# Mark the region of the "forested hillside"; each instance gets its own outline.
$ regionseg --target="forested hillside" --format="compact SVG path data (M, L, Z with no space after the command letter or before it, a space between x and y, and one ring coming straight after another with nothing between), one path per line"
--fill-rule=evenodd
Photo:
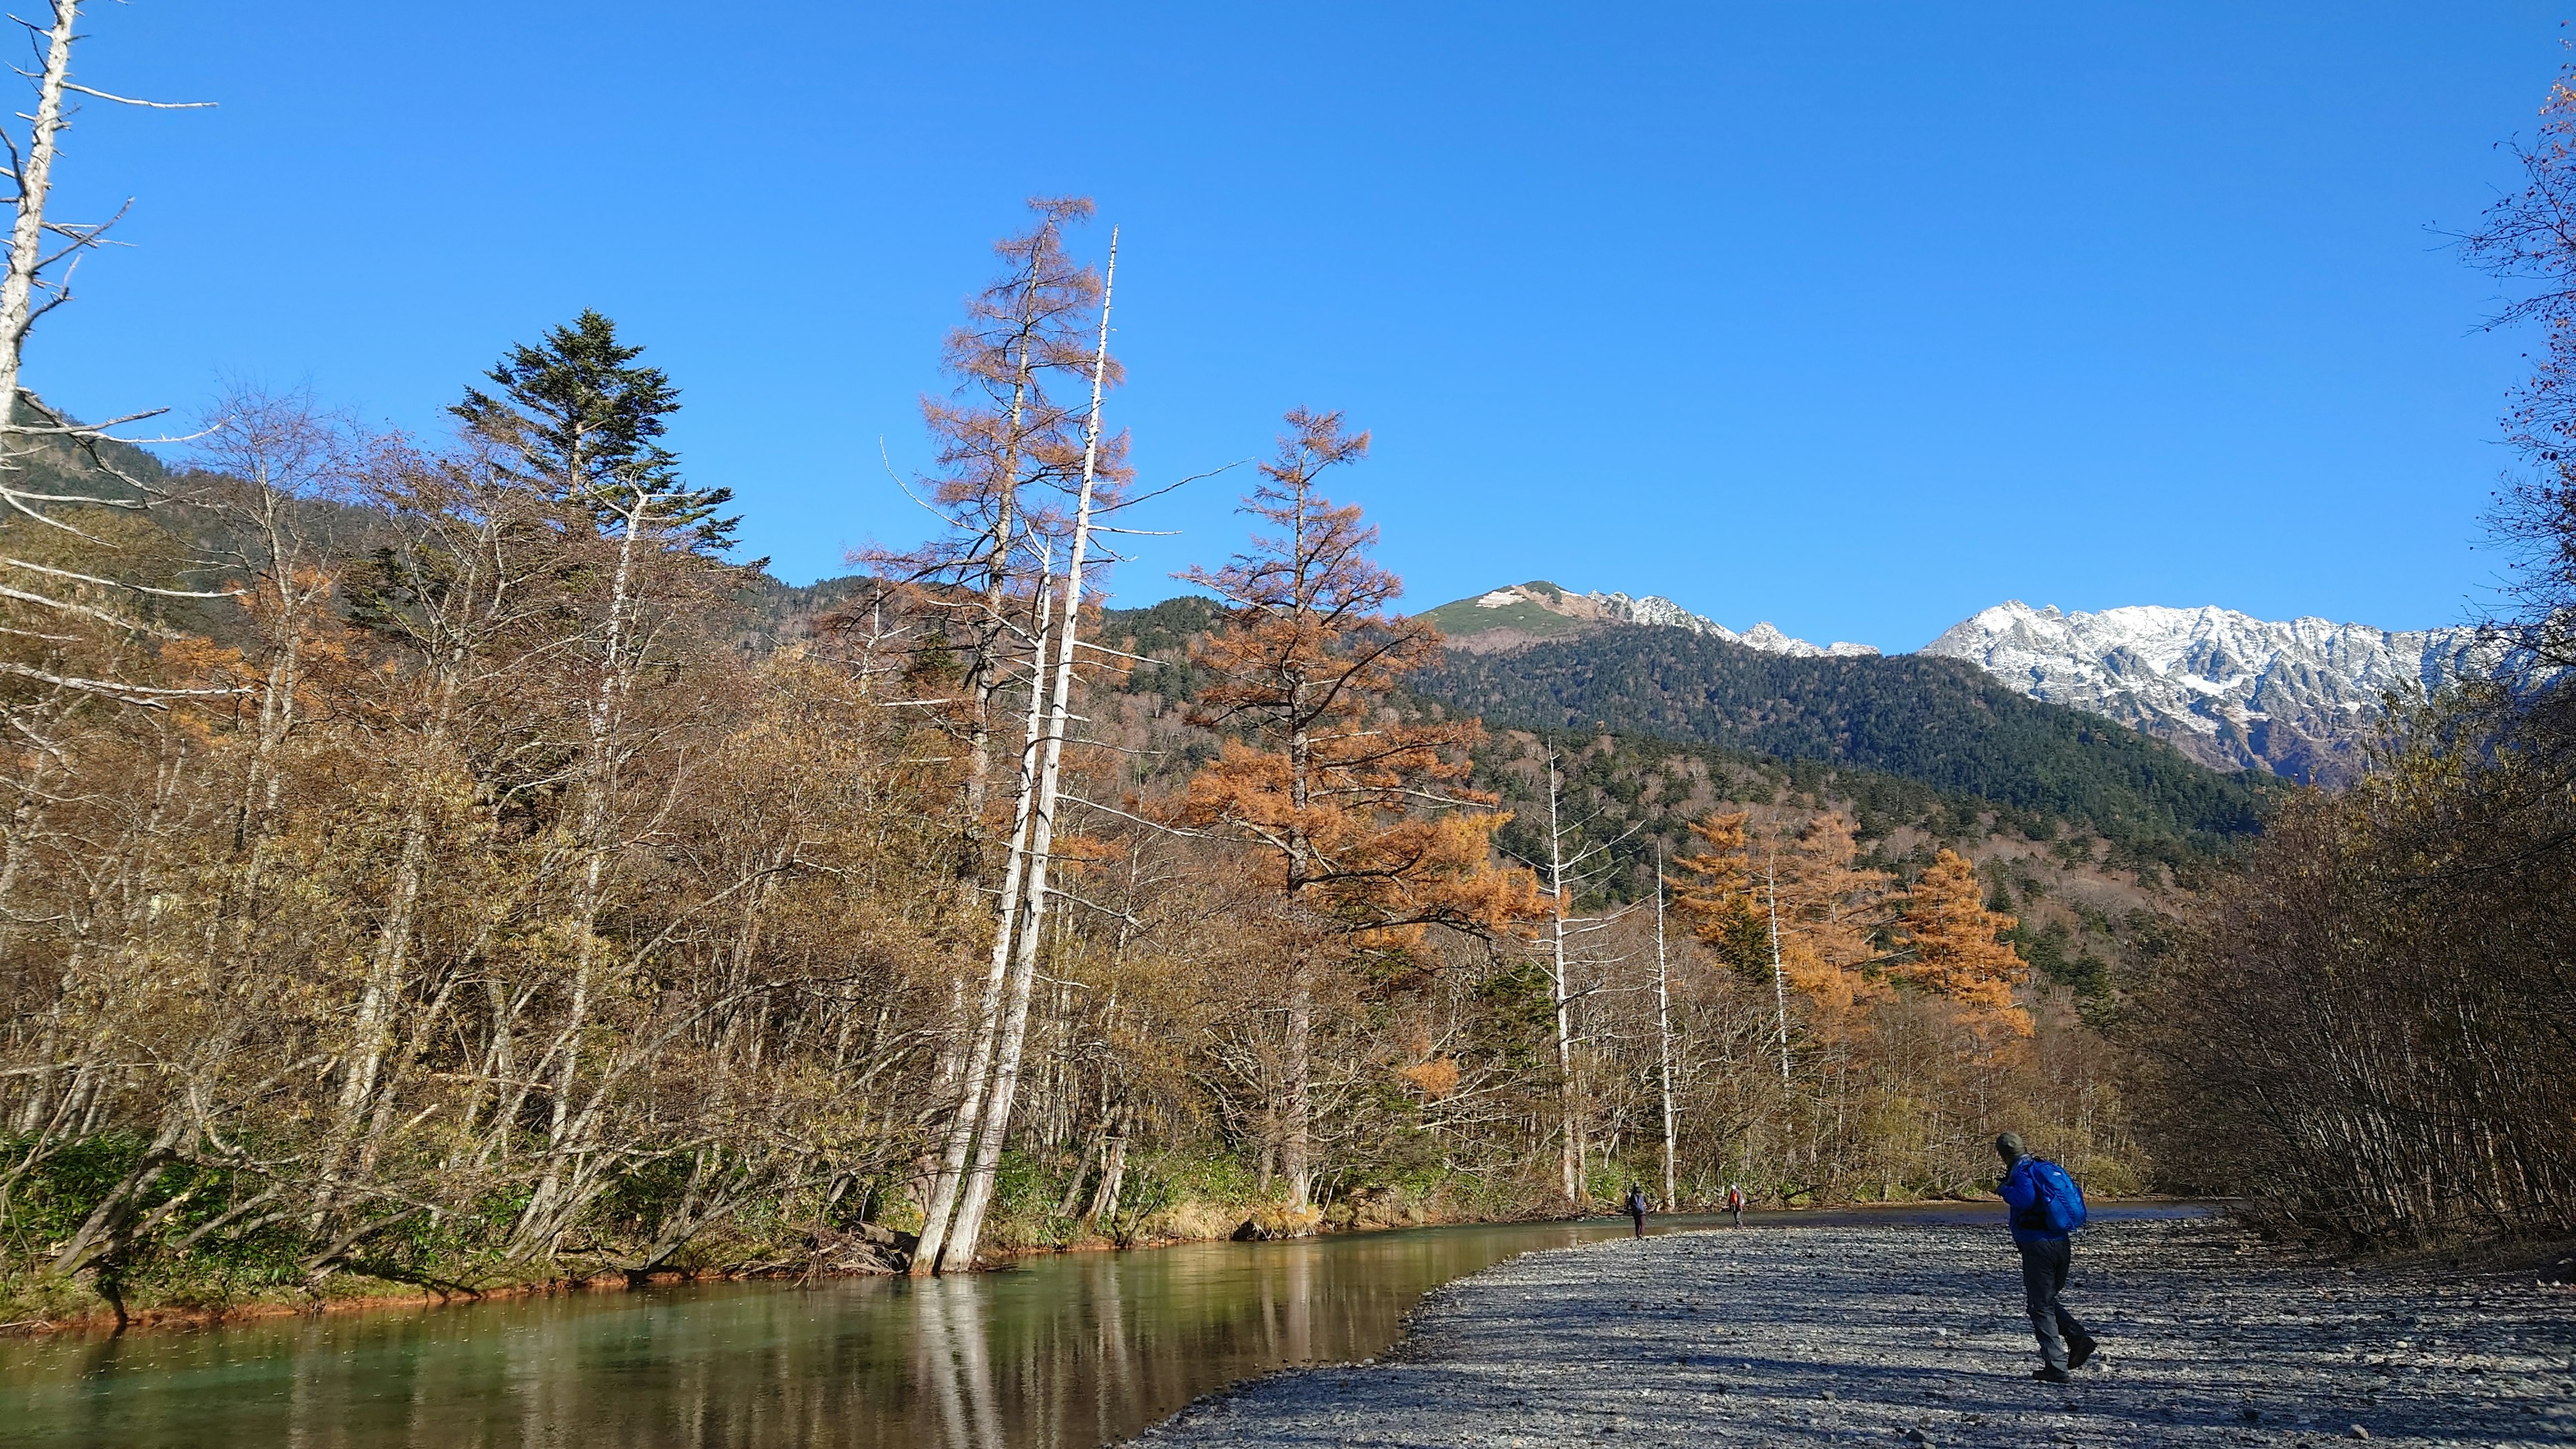
M1644 1181L1674 1203L1708 1202L1733 1181L1772 1203L1957 1193L1983 1181L1994 1112L2042 1134L2107 1189L2143 1179L2102 1020L2154 958L2171 879L2063 816L1853 766L1621 733L1496 731L1412 687L1440 662L1436 633L1397 614L1359 510L1325 495L1364 463L1369 439L1337 414L1292 411L1250 503L1264 521L1252 543L1189 576L1208 596L1108 614L1073 593L1100 572L1073 549L1127 484L1122 446L1081 403L1116 381L1096 328L1106 282L1063 250L1082 203L1047 202L950 348L961 394L926 410L943 469L917 486L947 521L861 578L792 591L732 558L733 516L661 443L676 387L596 312L543 332L463 390L449 440L365 434L297 400L241 394L169 476L125 481L74 460L47 527L7 524L18 564L59 587L0 599L8 806L0 867L0 1276L14 1322L147 1307L682 1273L961 1270L1030 1247L1575 1211Z
M1423 695L1496 724L1543 731L1610 732L1714 743L1778 758L1825 761L1893 775L2022 810L2081 820L2131 851L2176 859L2178 848L2203 853L2257 829L2262 805L2256 782L2200 766L2164 743L2083 713L2022 698L1960 661L1922 657L1788 658L1669 628L1618 626L1487 655L1452 651L1413 682Z

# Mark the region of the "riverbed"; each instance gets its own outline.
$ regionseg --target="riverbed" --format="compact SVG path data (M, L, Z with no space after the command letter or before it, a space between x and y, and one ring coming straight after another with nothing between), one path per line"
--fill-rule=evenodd
M233 1323L209 1328L0 1340L0 1446L406 1446L427 1449L507 1444L666 1449L684 1445L1019 1446L1084 1449L1125 1439L1225 1385L1285 1368L1372 1358L1389 1349L1424 1292L1523 1253L1626 1235L1625 1220L1430 1228L1262 1244L1221 1243L1032 1258L1007 1271L929 1281L880 1279L680 1286ZM1751 1215L1756 1229L1993 1222L1996 1207L1968 1205ZM2196 1208L2112 1208L2103 1217L2172 1216ZM1715 1219L1660 1218L1656 1232L1711 1227Z
M2037 1358L2011 1249L1996 1226L1903 1223L1795 1232L1724 1232L1533 1253L1430 1294L1393 1361L1283 1374L1203 1402L1137 1440L1139 1449L1357 1449L1379 1446L1619 1446L2024 1445L2230 1449L2242 1445L2560 1446L2576 1443L2576 1291L2532 1274L2302 1265L2263 1250L2221 1221L2099 1221L2079 1239L2067 1304L2101 1341L2097 1356L2061 1387L2031 1380Z

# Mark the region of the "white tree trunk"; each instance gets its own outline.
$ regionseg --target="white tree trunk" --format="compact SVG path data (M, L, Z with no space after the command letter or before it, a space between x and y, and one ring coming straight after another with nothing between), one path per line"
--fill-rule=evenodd
M1106 267L1082 478L1073 529L1042 764L1030 829L1026 918L1017 941L1007 1017L1003 1027L973 1172L967 1181L949 1251L971 1268L1008 1132L1018 1082L1047 895L1053 835L1078 638L1078 618L1084 589L1087 546L1096 489L1106 356L1118 232L1113 228Z
M1566 936L1567 900L1566 863L1563 856L1560 811L1560 780L1552 750L1548 759L1552 982L1556 1050L1560 1073L1561 1143L1561 1186L1565 1197L1579 1214L1585 1204L1581 1168L1584 1150L1581 1138L1571 1024Z
M1659 847L1656 857L1655 891L1656 895L1656 989L1664 1180L1664 1205L1666 1212L1678 1211L1677 1185L1676 1123L1664 908L1664 881L1662 875L1662 855Z
M63 101L78 9L77 0L54 0L52 26L48 28L44 67L38 80L38 104L31 120L30 141L20 169L18 198L6 273L0 276L0 436L15 429L23 342L36 316L35 293L44 256L45 212L50 190L50 171L58 153Z
M1026 845L1033 806L1040 745L1044 677L1051 620L1051 571L1042 569L1032 640L1029 699L1011 834L993 944L973 1041L959 1086L959 1099L944 1143L938 1171L925 1212L925 1224L909 1270L915 1277L938 1272L949 1241L951 1224L985 1104L987 1084L1004 1009L1006 984L1026 873Z
M1784 1089L1789 1087L1791 1080L1788 1021L1786 1010L1785 979L1782 961L1776 898L1776 845L1770 857L1765 876L1776 1012L1776 1040Z
M606 615L597 688L587 710L576 844L585 858L570 917L575 936L575 962L565 1022L552 1048L559 1061L554 1075L548 1137L549 1166L520 1217L513 1237L521 1250L552 1253L562 1225L558 1211L563 1166L575 1123L571 1111L598 962L596 928L603 906L616 769L613 752L623 701L632 683L626 643L640 537L662 495L628 493ZM578 442L570 466L572 491L581 487L583 470Z

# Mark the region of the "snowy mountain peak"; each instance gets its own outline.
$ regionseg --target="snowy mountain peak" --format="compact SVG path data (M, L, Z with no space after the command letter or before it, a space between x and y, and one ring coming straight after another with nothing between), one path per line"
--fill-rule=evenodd
M1792 657L1872 657L1880 652L1870 646L1841 642L1822 646L1789 636L1766 620L1740 633L1659 596L1633 596L1617 592L1573 593L1543 580L1499 588L1435 608L1424 615L1446 633L1453 646L1475 652L1497 650L1604 624L1629 624L1679 628L1762 651Z
M2434 689L2488 660L2476 629L2393 631L2311 617L2272 622L2220 607L2127 606L2094 612L2069 612L2013 600L1982 611L1936 637L1922 653L1969 660L2024 695L2097 713L2167 739L2203 762L2226 768L2264 768L2299 779L2336 780L2352 775L2389 689Z
M1853 657L1877 655L1880 651L1870 646L1839 641L1822 646L1786 635L1768 620L1759 622L1741 634L1660 596L1633 597L1619 592L1595 592L1579 596L1599 607L1605 616L1620 622L1683 628L1765 652L1795 657Z

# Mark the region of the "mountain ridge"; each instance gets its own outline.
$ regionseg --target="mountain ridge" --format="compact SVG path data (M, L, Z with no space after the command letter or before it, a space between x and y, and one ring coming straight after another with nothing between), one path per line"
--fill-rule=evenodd
M1411 682L1421 696L1495 726L1563 735L1604 732L1719 744L1785 760L1809 759L1882 772L2001 803L2081 819L2116 841L2178 840L2204 851L2260 828L2260 782L2202 764L2152 736L2070 707L2026 698L1967 661L1929 656L1790 656L1678 629L1627 625L1571 632L1494 652L1451 650Z
M2475 627L2392 630L2310 616L2272 622L2218 606L2187 608L2147 605L2070 612L2009 599L1953 626L1919 651L1924 655L1967 660L2029 697L2087 710L2165 739L2200 761L2222 768L2262 769L2308 783L2337 783L2357 776L2389 693L2428 693L2494 664L2503 651Z
M2198 762L2223 770L2260 770L2307 783L2339 783L2357 776L2390 692L2431 692L2464 675L2491 667L2501 650L2470 627L2392 630L2310 616L2274 622L2215 605L2188 608L2140 604L2084 613L2008 600L1954 624L1912 656L1962 660L2025 698L2084 711L2163 740ZM1658 596L1572 592L1532 582L1453 602L1427 613L1460 652L1488 656L1621 626L1665 626L1783 657L1878 657L1877 650L1842 642L1823 647L1783 635L1767 622L1740 634Z
M1525 638L1555 637L1598 626L1620 624L1678 628L1763 652L1791 657L1867 657L1881 654L1876 647L1842 641L1821 645L1787 635L1767 619L1740 633L1659 595L1632 596L1622 592L1574 592L1544 580L1499 588L1426 611L1420 616L1440 627L1452 646L1482 653L1514 647Z

